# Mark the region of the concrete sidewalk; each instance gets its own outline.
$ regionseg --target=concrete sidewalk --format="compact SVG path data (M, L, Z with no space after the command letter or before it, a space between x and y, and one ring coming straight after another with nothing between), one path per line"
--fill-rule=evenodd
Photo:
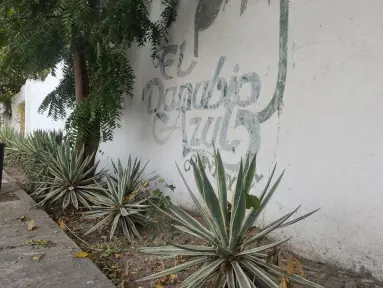
M9 288L42 288L49 287L72 288L89 287L110 288L115 287L97 267L88 259L76 259L71 255L81 250L76 245L44 211L40 209L33 208L34 202L11 178L5 174L0 192L0 287ZM28 231L28 222L24 219L35 220L35 227L32 231Z

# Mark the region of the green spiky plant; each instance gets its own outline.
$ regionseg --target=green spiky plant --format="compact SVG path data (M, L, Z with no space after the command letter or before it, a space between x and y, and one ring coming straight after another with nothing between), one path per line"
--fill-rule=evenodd
M201 238L207 242L208 246L186 245L179 245L173 244L168 246L141 248L141 252L148 253L167 258L176 257L180 255L190 257L189 261L177 266L138 280L145 281L157 278L196 266L199 266L198 270L188 277L179 287L189 288L210 287L246 288L261 287L279 288L281 278L288 278L289 282L308 287L320 288L321 286L311 282L295 274L289 274L279 266L270 263L268 253L289 239L267 244L259 244L266 235L278 228L286 227L303 219L314 213L315 211L289 221L290 217L298 210L296 209L258 231L255 236L247 236L249 231L270 200L282 178L283 172L270 189L269 188L275 171L275 167L259 199L259 205L246 213L246 199L255 176L256 164L256 158L246 161L245 168L241 160L236 187L231 205L227 201L227 188L224 167L219 152L216 152L215 158L217 169L217 178L218 198L206 174L202 162L198 156L198 165L192 161L196 184L203 201L199 201L188 186L180 170L177 166L183 180L205 224L203 225L182 209L172 205L169 212L160 210L175 222L175 228L192 235Z
M137 189L138 187L142 185L144 181L142 177L143 173L144 172L149 161L142 166L141 161L136 157L133 162L130 154L129 156L127 166L125 169L122 166L120 159L118 159L117 166L112 160L112 165L115 173L117 174L117 178L113 176L109 176L117 183L119 178L127 177L125 187L126 193L131 193ZM158 174L153 176L146 182L151 182L158 178Z
M21 144L24 138L22 136L18 131L12 127L8 126L3 126L0 130L0 141L1 143L5 143L5 156L4 163L9 166L12 167L19 167L23 162L22 156L20 152L21 148Z
M148 183L156 179L157 175L146 181L143 180L142 175L147 165L142 166L141 161L136 158L133 163L130 155L129 157L128 164L124 170L119 159L116 166L112 161L117 177L106 175L107 188L103 189L102 193L96 195L93 201L94 205L93 204L90 211L84 212L85 218L92 219L103 218L85 234L90 234L98 229L106 223L111 223L110 236L111 240L118 226L130 243L134 236L141 237L136 227L136 223L143 225L149 221L147 214L148 210L151 206L146 204L153 196L146 187Z
M33 183L38 182L45 178L49 173L49 169L47 164L50 160L50 155L55 154L57 150L61 148L64 143L64 137L62 131L51 131L37 130L25 137L21 144L21 150L23 157L22 169L24 174L26 175L29 181Z
M77 211L82 203L86 208L90 208L90 202L101 189L96 183L102 179L105 171L96 172L98 162L93 165L90 165L93 155L84 156L84 150L77 152L68 145L62 145L55 154L49 154L49 159L47 163L48 174L39 182L39 186L31 196L43 199L37 204L42 205L46 203L52 204L57 201L61 203L64 210L71 204Z
M34 183L42 180L49 172L48 167L46 164L49 160L50 154L54 154L64 143L64 137L62 131L49 131L37 130L25 137L14 133L14 137L11 137L13 131L6 132L6 129L3 134L10 135L6 147L6 151L5 164L11 167L19 167L27 178L32 188Z

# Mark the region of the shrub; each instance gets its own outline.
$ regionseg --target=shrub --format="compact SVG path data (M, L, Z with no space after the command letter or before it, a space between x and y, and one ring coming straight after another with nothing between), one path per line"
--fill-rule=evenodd
M106 223L111 223L110 235L111 240L117 227L121 228L123 233L130 242L134 236L141 237L136 228L136 223L143 225L149 221L146 215L150 206L145 203L153 196L147 188L148 182L154 180L157 176L153 177L147 181L142 180L142 175L147 163L142 167L137 157L133 164L129 155L128 166L124 170L119 159L117 165L113 164L118 177L106 176L107 187L99 195L95 196L91 210L92 211L84 212L85 218L92 219L103 218L85 234L89 234L96 230Z
M32 195L38 198L44 198L37 204L42 205L46 203L52 204L57 201L61 202L63 210L71 203L78 211L80 202L86 207L90 208L89 202L93 200L97 192L101 190L100 186L95 183L100 181L104 175L104 171L96 172L98 162L91 166L93 155L85 157L83 149L78 153L65 144L58 149L55 154L47 152L48 162L46 162L48 174L40 180L39 185Z
M21 165L24 174L27 176L28 180L34 184L34 182L38 182L46 178L49 173L49 169L47 164L50 160L50 156L56 154L61 148L64 144L64 137L62 131L49 131L37 130L27 136L21 143L18 147L23 162Z
M203 199L202 203L197 199L190 189L178 167L181 176L196 206L204 221L203 225L182 209L172 205L169 213L163 210L160 211L169 216L175 223L175 228L192 235L201 238L207 242L208 246L190 245L177 245L142 248L141 252L164 257L175 257L182 256L191 257L188 261L177 266L144 278L137 281L145 281L165 276L191 267L198 266L198 270L188 277L180 286L193 288L202 287L221 287L236 288L269 287L278 288L281 280L287 278L289 282L308 287L322 287L297 275L289 273L280 267L270 263L269 252L288 240L279 241L269 244L259 244L266 235L278 228L285 227L303 219L315 212L309 213L294 220L288 221L297 209L289 213L258 231L254 237L246 235L268 203L280 183L283 173L269 190L274 173L274 169L261 195L256 200L253 196L251 201L257 203L251 208L250 213L246 214L246 201L255 173L255 156L250 162L249 157L244 167L241 160L236 187L231 205L227 201L227 191L224 167L218 151L215 155L215 162L217 166L217 177L218 198L206 174L198 156L198 166L192 162L197 188Z
M22 163L22 158L20 153L19 152L21 148L20 147L21 144L23 140L23 138L20 133L18 133L14 128L7 126L5 126L0 128L0 142L5 143L5 156L4 163L9 166L14 167L19 167Z

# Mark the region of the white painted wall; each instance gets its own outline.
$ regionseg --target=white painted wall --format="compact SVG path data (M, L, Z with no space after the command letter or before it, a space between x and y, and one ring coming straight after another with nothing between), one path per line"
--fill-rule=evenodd
M267 175L276 161L279 165L277 170L286 169L286 174L275 197L264 216L265 221L271 220L301 204L300 214L321 207L320 212L294 227L286 229L276 237L294 236L291 245L295 250L310 258L334 263L353 270L366 269L383 279L383 232L380 228L383 223L383 195L381 191L383 167L383 139L378 127L383 118L381 111L383 89L381 85L381 64L383 60L383 21L380 14L383 8L383 2L379 0L364 1L360 0L292 0L290 4L287 78L282 110L260 125L259 174ZM238 75L254 71L260 76L261 88L258 101L244 109L256 114L270 102L275 89L278 71L279 1L250 1L244 14L240 17L240 0L230 0L225 9L221 8L220 13L211 27L199 34L199 57L193 56L194 28L196 1L182 1L177 22L172 31L170 44L178 45L178 51L171 66L164 69L174 78L166 80L153 65L149 50L143 49L133 52L137 76L135 97L127 103L121 129L116 131L115 142L102 144L103 159L121 157L125 162L129 153L151 160L150 168L157 170L168 183L176 186L175 192L169 192L174 201L187 207L191 207L191 202L176 170L175 161L183 168L186 160L190 158L190 154L183 158L182 121L177 121L177 128L164 145L158 145L154 139L155 134L163 140L170 132L160 132L166 125L154 124L155 114L148 114L148 96L142 102L142 92L148 80L159 77L165 88L191 83L194 89L197 82L211 79L221 56L227 56L221 74L229 83L236 63L240 68ZM228 127L228 141L237 140L241 141L235 152L224 151L224 161L234 163L243 156L249 145L249 134L244 127L234 127L239 106L235 106ZM222 104L218 109L186 111L185 129L189 142L196 126L190 125L190 117L203 117L197 134L199 138L207 118L224 116L225 110ZM186 40L186 48L182 68L186 69L193 60L197 62L192 72L186 77L176 77L179 49L179 45ZM178 111L167 112L170 126L178 116ZM250 87L244 87L240 94L242 100L250 95ZM191 147L211 152L205 145L196 145ZM215 102L220 93L215 91L211 103ZM193 183L191 172L186 172L189 183ZM162 106L157 112L165 112ZM217 140L217 148L223 149ZM257 185L262 186L265 177Z
M13 128L17 131L20 131L21 126L20 125L20 116L18 112L18 105L24 101L25 99L24 94L25 96L26 90L26 85L24 85L21 89L19 93L12 98L11 111L12 109L12 118L10 119L4 119L4 120L6 124L7 125Z
M58 65L56 76L48 75L44 81L34 80L27 80L25 84L22 87L20 91L12 100L12 120L7 122L7 124L20 131L20 121L18 111L18 105L23 101L25 101L25 135L36 130L64 130L65 119L56 121L47 116L47 112L41 114L37 112L42 102L47 95L56 88L62 78L61 65Z
M54 90L60 82L62 78L62 73L59 64L59 68L57 70L56 76L50 75L43 81L28 80L24 87L27 87L25 92L26 110L25 118L26 124L25 129L26 133L30 133L36 130L60 130L64 129L65 119L55 121L53 118L47 116L47 112L41 114L37 112L42 102L48 94Z
M277 83L278 75L283 75L284 67L279 65L280 15L279 0L248 1L248 8L240 15L241 0L229 0L210 27L199 33L198 58L194 54L194 41L195 13L198 1L181 1L179 15L171 33L170 45L176 55L168 55L164 70L171 78L166 80L157 61L154 68L150 49L131 49L130 54L136 74L135 98L127 99L121 128L116 130L114 142L102 144L99 158L104 166L110 166L110 158L126 162L129 154L151 160L148 171L156 170L167 183L176 186L175 192L168 191L174 202L189 208L194 208L176 169L176 161L194 189L193 177L187 162L195 149L207 155L213 151L202 141L203 129L210 116L214 118L206 139L211 139L217 118L222 116L216 139L216 147L223 150L225 139L230 149L222 153L226 164L235 164L245 154L249 147L258 152L258 174L264 176L257 184L258 189L262 187L275 162L279 162L277 172L287 169L278 191L263 217L262 221L270 221L302 204L301 214L317 208L323 208L316 215L274 236L280 237L294 236L290 243L293 249L312 259L329 262L357 270L366 269L383 280L383 232L380 228L383 223L383 195L381 191L383 167L383 139L378 127L383 118L381 111L382 101L381 71L383 40L383 2L379 0L290 0L287 51L287 78L284 94ZM160 97L155 89L144 90L149 80L159 77L165 90L176 86L176 103L181 85L191 84L193 92L198 82L212 79L221 56L226 57L220 76L229 86L232 77L254 72L259 76L261 86L257 102L240 108L232 93L228 91L226 104L234 103L232 108L223 103L214 109L186 109L157 107L155 112L147 113L150 94L153 108ZM262 122L262 111L271 101L276 90L283 98L283 106L268 119ZM176 76L181 44L186 41L181 70L185 71L194 60L195 66L187 77ZM46 124L46 118L36 118L33 113L38 105L31 107L29 130ZM240 100L250 99L252 86L247 83L239 90ZM220 140L225 113L233 108L227 126L227 138ZM214 84L210 104L217 103L221 95ZM153 18L157 17L159 10L158 3L153 8ZM196 133L196 142L192 141L197 121L201 123ZM172 103L172 94L166 94L165 103ZM251 124L251 129L245 128L244 123ZM230 179L236 174L229 171ZM183 154L185 148L192 152ZM197 99L200 103L201 90ZM233 72L237 65L239 72Z

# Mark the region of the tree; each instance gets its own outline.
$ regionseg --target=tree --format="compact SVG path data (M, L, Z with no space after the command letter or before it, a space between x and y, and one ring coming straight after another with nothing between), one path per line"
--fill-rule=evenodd
M0 57L0 76L5 75L12 79L17 79L17 87L10 94L19 89L20 80L16 77L27 78L48 70L54 74L58 63L63 62L63 78L57 88L46 97L40 108L40 112L48 111L48 115L56 119L66 117L66 109L74 111L69 115L66 125L67 134L76 138L76 146L85 148L86 155L97 151L100 141L107 141L113 139L113 130L118 126L124 95L133 97L134 72L125 53L134 42L141 46L151 42L153 50L163 45L166 39L168 29L175 19L178 0L161 0L163 7L161 21L150 21L148 8L151 4L146 0L3 0L0 6Z

